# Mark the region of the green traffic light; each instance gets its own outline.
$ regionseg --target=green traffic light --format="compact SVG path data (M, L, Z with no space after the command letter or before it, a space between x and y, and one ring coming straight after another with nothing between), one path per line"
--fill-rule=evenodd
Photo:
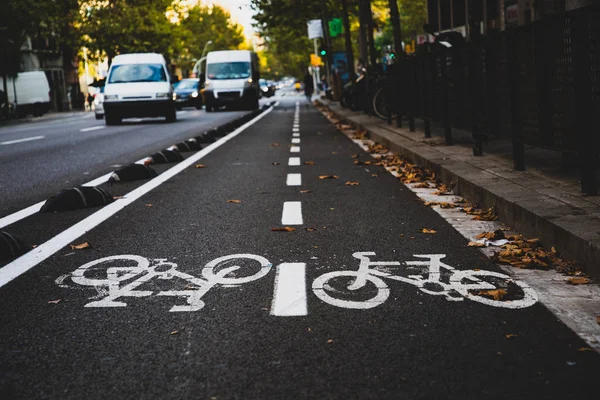
M325 56L327 53L327 51L323 49L323 50L320 51L320 55L323 56Z

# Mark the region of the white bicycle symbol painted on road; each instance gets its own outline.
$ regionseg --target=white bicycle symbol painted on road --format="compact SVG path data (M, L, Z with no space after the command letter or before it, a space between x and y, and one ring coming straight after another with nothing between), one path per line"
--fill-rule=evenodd
M324 302L337 307L353 309L369 309L381 305L389 298L390 290L384 279L407 283L430 295L443 296L449 301L461 301L467 299L490 306L513 309L531 307L538 299L536 292L525 283L498 272L479 270L458 270L442 262L444 254L413 255L418 261L370 261L375 252L355 252L352 256L360 261L358 271L351 270L328 272L316 278L311 285L316 296ZM265 257L251 254L235 254L217 258L207 263L201 271L202 278L178 270L178 265L163 258L150 260L144 257L135 255L119 255L106 257L84 264L71 273L57 278L56 283L63 287L70 287L64 283L69 279L76 284L95 288L99 292L84 307L127 307L125 299L155 296L185 297L186 305L173 305L170 312L197 311L206 306L202 299L214 286L231 287L254 281L266 276L273 266ZM276 272L272 315L307 315L306 263L284 263L277 265ZM401 267L410 273L406 276L390 273L391 269ZM165 285L149 282L155 279L166 281ZM161 286L168 286L169 290L159 290Z
M147 297L153 295L182 297L186 298L187 305L176 305L171 308L170 312L189 311L197 311L203 308L205 303L200 299L211 289L217 285L227 286L243 284L262 278L270 271L272 265L266 258L251 254L235 254L214 259L205 265L201 273L204 279L179 271L176 264L163 259L156 259L151 261L144 257L135 255L124 255L110 256L89 262L66 276L59 277L58 282L63 282L68 276L75 283L86 286L92 286L100 290L101 299L87 303L84 307L124 307L128 305L122 300L127 297ZM160 291L137 289L142 285L154 279L171 280L178 277L189 285L183 290L174 290ZM252 266L253 274L239 277L236 276L242 268L238 263L242 262L246 263L251 262L258 265ZM117 264L106 268L106 264Z
M445 296L448 301L461 301L465 298L477 302L491 306L515 309L530 307L538 301L537 293L525 283L513 279L507 275L491 271L475 270L457 270L441 261L446 255L441 254L413 255L424 260L404 262L407 267L427 267L426 278L422 274L405 276L394 275L376 267L397 267L403 264L397 261L370 261L370 256L375 256L375 252L356 252L352 255L360 261L359 269L355 271L338 271L326 273L317 278L313 283L312 288L316 296L324 302L338 307L354 309L368 309L383 304L389 297L390 291L383 278L410 284L417 287L426 294ZM356 293L366 287L368 282L374 285L374 294L370 298L358 300L349 300L333 297ZM492 290L503 290L506 294L516 292L516 298L509 301L486 297ZM442 279L442 272L445 268L448 279L446 283Z

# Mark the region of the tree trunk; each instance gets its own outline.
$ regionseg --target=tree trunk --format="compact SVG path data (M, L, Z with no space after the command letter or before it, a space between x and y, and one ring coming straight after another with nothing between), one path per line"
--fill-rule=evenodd
M367 32L368 26L366 16L366 7L365 0L359 0L359 25L360 23L359 32L359 52L360 60L365 66L368 61L368 53Z
M402 46L401 25L399 10L397 0L389 0L390 12L390 17L392 25L393 36L394 40L394 49L396 57L399 58L402 56L403 52Z
M354 60L352 44L349 19L347 4L347 0L342 0L342 10L344 29L345 44L345 48L347 60L347 68L349 79L353 79L355 74L354 65Z
M374 27L372 15L371 0L365 0L365 16L367 23L368 45L370 60L371 65L374 66L377 64L377 53L375 48L374 37Z

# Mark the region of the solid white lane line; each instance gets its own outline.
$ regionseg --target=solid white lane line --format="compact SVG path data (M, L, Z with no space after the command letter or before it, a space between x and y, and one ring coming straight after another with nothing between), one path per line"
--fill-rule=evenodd
M300 135L300 133L298 132L294 132L292 136L295 137L299 137Z
M32 215L38 212L45 202L45 200L40 202L26 208L4 217L0 218L0 229L7 226L19 221ZM86 183L80 186L92 187L97 186L108 181L108 180L114 171L112 171L104 175ZM137 164L143 164L146 159L146 157L135 162Z
M276 271L274 295L270 314L276 316L303 316L307 315L306 271L305 263L282 263L277 266Z
M95 126L87 128L81 129L80 128L80 132L87 132L102 129L106 128L105 127L104 125L100 126Z
M21 143L31 141L40 140L45 138L45 136L34 136L36 137L31 137L27 138L12 140L10 141L0 142L0 145L7 145Z
M303 220L301 206L301 201L287 201L289 202L284 202L281 221L282 225L303 225Z
M224 144L267 115L273 110L273 106L226 136L220 139L159 175L126 195L96 212L44 243L0 269L0 288L4 285L26 272L65 247L115 214L138 199L192 165Z
M300 147L298 146L291 146L290 150L290 152L295 153L301 152L300 151Z
M299 157L290 157L288 161L288 166L299 166L301 162Z
M301 174L299 173L289 173L287 176L287 181L286 179L287 186L300 186L301 184Z
M300 144L300 139L298 138L293 138L291 142L293 144Z

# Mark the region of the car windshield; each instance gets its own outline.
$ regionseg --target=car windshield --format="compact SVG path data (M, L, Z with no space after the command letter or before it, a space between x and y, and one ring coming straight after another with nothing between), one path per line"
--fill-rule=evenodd
M180 90L197 89L199 84L198 80L183 80L177 85L177 89Z
M125 64L113 66L108 82L112 83L150 82L166 82L167 80L165 70L161 64Z
M250 77L251 73L250 62L229 62L227 63L220 63L208 64L207 69L207 75L208 79L214 80L223 79L244 79Z

